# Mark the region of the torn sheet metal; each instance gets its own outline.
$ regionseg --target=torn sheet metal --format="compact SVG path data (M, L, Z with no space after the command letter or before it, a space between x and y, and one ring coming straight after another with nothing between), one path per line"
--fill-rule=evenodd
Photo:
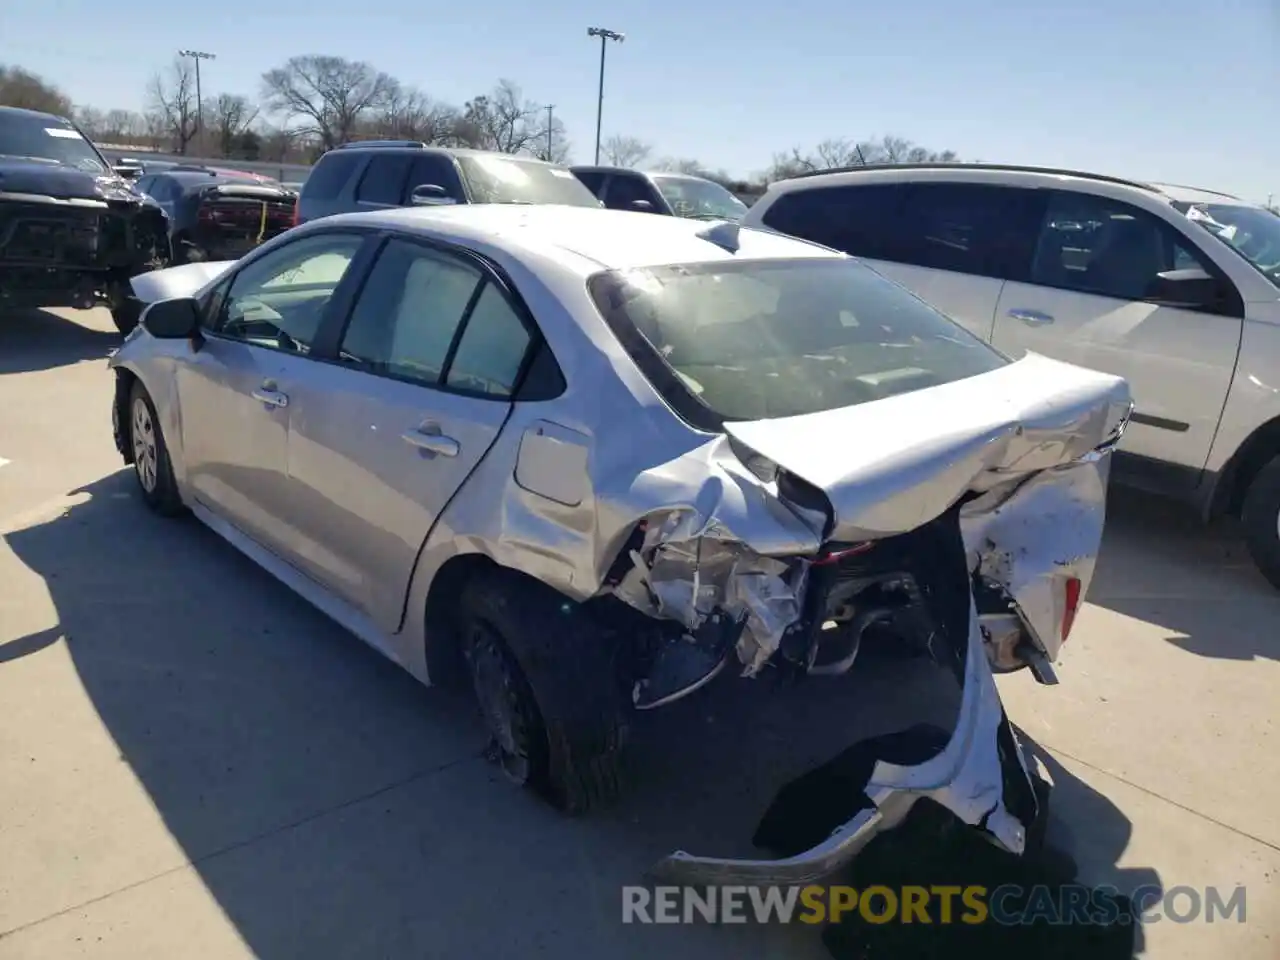
M696 631L715 613L745 624L735 647L746 676L754 676L778 648L784 631L799 618L806 566L803 561L786 562L758 555L715 520L690 509L670 511L650 518L642 548L631 555L633 566L614 589L615 595L643 613L680 622L688 631Z
M1110 457L1091 458L1035 475L992 506L989 497L970 502L961 511L961 528L969 555L970 569L1004 589L1014 602L1033 641L1054 662L1065 639L1063 632L1064 617L1086 594L1095 569L1105 521L1106 495ZM1067 588L1071 579L1079 584L1073 597Z

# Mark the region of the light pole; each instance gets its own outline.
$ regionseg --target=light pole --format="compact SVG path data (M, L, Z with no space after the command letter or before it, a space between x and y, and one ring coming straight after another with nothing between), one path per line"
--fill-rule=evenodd
M600 146L605 64L607 41L623 42L624 34L608 29L596 27L590 27L587 32L589 37L600 37L601 46L598 97L597 112L597 122L595 152L595 164L598 165L600 160Z
M553 115L554 105L546 105L548 119L547 126L547 161L551 162L553 158L552 151L553 125Z
M193 59L195 66L196 91L197 99L197 123L196 130L197 134L202 136L204 127L202 114L203 104L201 86L200 61L216 59L216 54L194 50L180 50L177 56Z

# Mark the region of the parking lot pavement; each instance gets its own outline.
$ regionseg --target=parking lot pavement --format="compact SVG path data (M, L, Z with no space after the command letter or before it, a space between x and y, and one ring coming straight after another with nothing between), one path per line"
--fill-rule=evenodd
M143 510L111 444L105 355L117 339L104 312L0 316L0 747L0 957L387 957L524 955L621 957L825 956L811 929L622 926L619 888L677 843L701 850L752 817L722 798L756 756L732 754L736 731L707 713L694 743L643 760L656 779L616 810L578 822L564 819L505 784L481 756L483 737L470 704L417 686L192 521L161 522ZM1134 886L1247 888L1247 921L1148 924L1142 932L1147 957L1273 960L1280 952L1280 766L1275 761L1280 649L1280 598L1260 581L1228 530L1205 531L1170 506L1117 494L1097 579L1060 664L1061 685L1045 689L1021 674L1000 681L1009 711L1055 778L1054 833L1076 851L1085 881Z

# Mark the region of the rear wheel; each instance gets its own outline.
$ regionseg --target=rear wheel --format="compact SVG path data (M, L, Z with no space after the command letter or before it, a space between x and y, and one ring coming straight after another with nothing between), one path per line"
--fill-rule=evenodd
M1246 542L1255 564L1272 585L1280 590L1280 456L1277 456L1262 468L1251 482L1246 493L1241 514Z
M143 500L153 511L166 516L177 515L185 509L178 493L167 448L153 402L141 382L135 381L131 391L129 405L129 434L135 474Z
M509 779L536 790L563 812L576 815L612 802L621 791L620 759L626 732L611 644L580 607L544 585L511 571L497 570L475 576L463 590L460 605L463 646L478 699L493 741L493 753Z

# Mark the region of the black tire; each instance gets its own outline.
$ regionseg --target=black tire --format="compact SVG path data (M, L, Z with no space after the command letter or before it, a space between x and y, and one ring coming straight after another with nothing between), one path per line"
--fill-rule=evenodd
M1245 495L1241 516L1248 549L1257 567L1273 586L1280 590L1280 455L1265 465L1254 477Z
M566 814L579 815L617 800L622 788L620 760L627 732L610 640L581 608L550 588L512 571L496 570L480 574L467 583L461 596L462 632L473 681L504 769L511 778L533 789ZM484 704L486 696L498 699Z
M153 402L140 381L135 381L130 392L127 424L129 441L133 453L134 471L142 498L149 508L162 516L175 516L184 512L185 508L178 492L167 447Z
M127 336L138 324L141 314L144 305L134 297L127 297L117 302L112 304L110 310L113 322L122 336Z

